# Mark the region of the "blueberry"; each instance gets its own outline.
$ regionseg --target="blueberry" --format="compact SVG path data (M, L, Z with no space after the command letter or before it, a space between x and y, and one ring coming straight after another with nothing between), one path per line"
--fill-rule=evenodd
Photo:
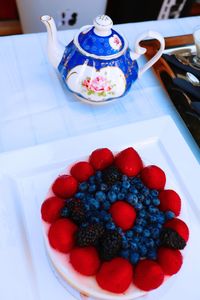
M158 206L160 204L160 200L158 198L154 198L152 201L152 203L156 206Z
M160 224L164 224L165 222L165 215L160 213L161 214L157 215L157 222Z
M143 209L139 211L138 215L142 218L146 217L147 215L146 211Z
M120 191L120 187L118 185L114 184L111 189L113 192L118 193Z
M143 232L144 237L149 237L150 235L150 231L148 229L144 229Z
M127 250L123 250L120 252L120 256L126 259L128 259L129 255L129 251Z
M138 233L141 233L143 231L143 227L139 225L135 225L134 227L134 231Z
M88 191L91 193L95 192L96 190L96 185L94 184L90 184L92 185L89 185Z
M136 243L132 241L130 243L131 250L136 251L138 248L137 243Z
M96 192L95 196L96 200L101 201L105 201L106 199L106 195L103 191L99 191L97 192Z
M145 242L147 248L153 248L155 245L154 240L151 238L150 238L146 240L146 244Z
M144 195L140 194L139 193L138 198L142 203L144 201L145 197Z
M108 187L107 184L103 183L101 183L100 186L100 190L103 191L107 191Z
M122 248L124 249L128 249L129 248L129 244L128 241L124 240L122 242Z
M110 215L111 214L108 214L104 216L104 221L110 221L112 219Z
M133 237L133 231L129 230L130 231L127 231L125 235L129 238Z
M129 190L130 192L134 194L138 194L138 190L134 187L130 187Z
M146 198L144 201L144 204L147 206L149 206L151 202L150 198Z
M95 178L98 180L96 181L100 181L100 180L102 177L102 172L100 171L96 171Z
M122 175L122 181L128 181L128 176L126 175Z
M152 205L150 205L148 209L148 211L152 214L154 214L158 212L158 209Z
M106 228L110 230L116 229L115 228L115 224L112 222L110 222L106 224Z
M75 195L75 199L76 198L81 200L85 198L85 193L81 192L77 192Z
M127 181L123 181L122 183L122 187L125 189L129 189L130 185L129 181L125 180Z
M166 219L169 220L174 218L175 216L174 212L170 211L166 211L165 214Z
M86 191L88 188L88 183L87 182L83 182L79 184L79 190L82 191Z
M138 203L138 199L137 196L131 193L130 192L127 196L127 200L130 204L134 206Z
M135 236L134 236L132 240L132 242L137 244L139 241L140 240L139 237Z
M119 200L123 200L125 198L125 194L120 192L117 194L117 199Z
M91 177L90 175L89 182L90 183L92 184L95 183L95 175L92 175Z
M102 205L105 210L109 210L110 206L110 202L108 201L104 201L102 204Z
M130 262L133 264L137 264L140 258L140 255L136 252L132 252L130 255Z
M89 203L91 207L92 208L99 209L100 205L98 201L95 199L90 199Z
M151 190L151 195L155 197L157 197L159 193L158 191L154 189L155 190Z
M144 257L147 253L147 248L143 245L141 245L137 248L139 248L139 252L142 257Z
M117 200L117 196L115 192L111 191L109 191L107 195L107 196L111 203L113 203Z
M157 253L155 249L151 249L153 250L149 250L147 253L147 258L154 260L156 260L157 256Z
M136 210L140 210L144 208L143 207L142 203L138 203L134 205L134 206Z
M99 221L100 221L98 217L91 217L91 221L95 223L99 223Z
M146 187L144 187L141 191L144 196L147 196L149 193L149 189Z
M157 228L153 228L151 232L151 236L156 239L157 238L158 238L160 234L160 230Z

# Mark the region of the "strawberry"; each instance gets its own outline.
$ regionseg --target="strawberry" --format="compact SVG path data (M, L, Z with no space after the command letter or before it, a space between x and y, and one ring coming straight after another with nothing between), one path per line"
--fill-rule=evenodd
M94 174L94 170L91 164L85 161L81 161L72 166L71 170L70 171L71 175L80 182L87 181L89 177L93 175Z
M47 199L42 203L41 210L42 219L47 222L50 223L52 223L58 219L60 215L60 209L64 207L65 203L63 199L56 197L51 197Z
M98 170L102 170L112 164L114 160L114 157L111 151L107 148L101 148L93 151L90 156L89 161L94 168L94 169Z
M144 260L140 260L138 264L136 265L133 279L133 283L140 289L145 291L149 291L158 288L162 283L164 279L164 273L162 269L159 264L151 260L145 259Z
M129 261L125 259L120 257L116 257L108 262L105 262L102 264L100 269L96 276L96 279L101 288L108 291L115 293L122 293L126 291L131 283L133 274L133 270L132 266Z
M56 221L55 221L51 226L48 233L48 237L50 245L55 249L63 253L68 253L73 247L75 243L75 234L78 228L71 220L67 219L60 219Z
M82 248L80 247L76 247L75 249L74 247L70 253L70 262L74 268L75 270L84 275L88 276L95 275L97 272L100 266L100 260L96 249L94 248L96 247L86 247Z
M110 212L112 216L113 220L117 226L121 227L123 230L127 230L132 228L134 224L136 217L136 213L134 207L126 202L122 201L118 201L111 205Z
M140 172L143 167L143 164L141 159L138 153L131 147L128 148L124 150L119 153L118 154L115 159L115 164L116 166L122 173L127 175L128 176L135 176Z
M171 190L167 189L169 190L164 190L160 191L158 197L160 201L159 209L163 211L172 211L177 217L180 213L181 207L181 199L177 193L175 191Z
M143 182L148 188L152 189L163 190L166 182L166 178L165 174L163 170L157 166L153 165L152 165L145 167L141 172L141 178Z
M72 176L68 175L61 175L55 180L52 186L52 189L55 195L62 198L69 198L73 196L76 192L78 187L78 183L76 179Z
M168 228L172 228L174 230L187 242L189 238L189 231L188 227L184 221L180 219L176 218L173 219L168 221L164 224L164 227Z
M181 252L178 250L176 250L168 248L160 247L158 250L157 256L157 260L159 264L163 270L166 275L171 275L175 274L179 271L181 267L183 262L183 258Z

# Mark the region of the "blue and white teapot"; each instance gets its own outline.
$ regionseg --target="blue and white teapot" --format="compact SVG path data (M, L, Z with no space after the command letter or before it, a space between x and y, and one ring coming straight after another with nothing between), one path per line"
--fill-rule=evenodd
M163 52L165 45L164 39L159 33L151 31L143 34L137 39L134 52L129 48L127 40L119 33L112 29L113 23L110 17L105 15L101 15L95 18L93 25L89 25L82 27L71 42L65 47L60 44L57 39L57 35L55 23L52 17L48 16L41 17L41 20L46 26L48 34L48 53L49 59L52 64L60 73L64 82L68 89L81 99L97 103L107 102L113 99L125 95L130 88L132 84L139 77L159 59ZM146 49L139 46L140 41L147 37L156 38L160 43L160 48L156 55L139 70L136 59L142 54L146 53Z

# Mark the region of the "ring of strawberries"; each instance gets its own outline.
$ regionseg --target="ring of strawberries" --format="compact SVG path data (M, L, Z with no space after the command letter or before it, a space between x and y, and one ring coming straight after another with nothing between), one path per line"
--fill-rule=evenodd
M51 189L54 194L43 202L41 208L42 220L50 224L48 235L49 244L56 250L69 255L71 264L76 271L85 276L95 276L97 282L102 289L115 293L124 293L132 283L142 291L149 291L158 287L163 283L165 276L170 276L177 273L181 268L183 260L181 250L185 247L189 237L189 230L185 222L178 218L181 210L181 200L178 194L172 189L165 189L166 175L160 167L153 165L145 166L136 150L130 147L114 155L107 147L94 150L87 161L76 162L71 168L69 174L60 175L53 183Z

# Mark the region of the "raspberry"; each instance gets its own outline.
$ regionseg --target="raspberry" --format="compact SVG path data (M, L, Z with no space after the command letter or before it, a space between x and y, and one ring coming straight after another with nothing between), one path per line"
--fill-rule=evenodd
M167 248L162 248L162 247L158 249L157 258L157 260L159 264L163 270L166 275L172 275L177 273L180 269L182 265L183 260L181 252L178 250L171 249Z
M136 286L142 290L147 291L149 291L158 288L162 283L164 279L164 273L161 267L156 262L149 260L145 259L140 261L139 262L135 268L134 279L133 277L133 282Z
M111 205L110 212L112 216L113 220L117 226L121 227L123 230L127 230L132 228L134 224L136 216L136 213L134 207L126 202L122 201L118 201Z
M141 178L143 182L148 188L152 189L163 190L166 182L166 178L165 174L163 170L157 166L153 165L152 165L145 167L141 172Z
M141 170L143 166L142 160L141 159L138 153L131 147L128 148L124 150L119 153L118 154L115 159L115 164L120 171L124 174L128 176L136 176Z
M132 266L127 260L123 258L117 257L108 262L105 262L102 264L100 269L96 276L96 279L101 288L108 291L115 293L122 293L126 291L131 283L133 274L133 270Z
M83 161L77 163L73 166L72 167L70 171L71 175L75 178L80 182L87 181L89 177L93 175L94 174L94 170L91 164L87 162Z
M114 157L111 151L107 148L101 148L93 151L90 156L89 161L96 170L102 170L112 164L114 160Z
M71 250L75 243L75 237L74 235L78 228L77 227L73 222L68 219L60 219L58 220L52 224L49 230L48 235L50 245L55 249L63 253L67 253Z
M65 203L63 199L56 197L51 197L47 199L42 203L41 210L42 219L47 222L50 223L52 223L58 219L60 214L61 209L64 207Z
M75 270L84 275L88 276L95 275L97 272L100 266L100 262L97 251L94 247L86 247L82 248L78 247L73 249L72 250L70 253L70 262L74 268Z
M78 186L77 180L73 177L69 175L61 175L55 180L52 186L52 189L55 195L62 198L67 198L71 197L76 193Z
M176 218L173 219L168 221L164 224L165 229L166 228L170 228L174 230L187 242L189 238L189 230L185 222L180 219Z
M180 213L181 207L181 200L179 196L175 191L171 190L167 189L169 190L164 190L160 191L158 197L160 201L159 209L163 211L172 211L177 217Z

